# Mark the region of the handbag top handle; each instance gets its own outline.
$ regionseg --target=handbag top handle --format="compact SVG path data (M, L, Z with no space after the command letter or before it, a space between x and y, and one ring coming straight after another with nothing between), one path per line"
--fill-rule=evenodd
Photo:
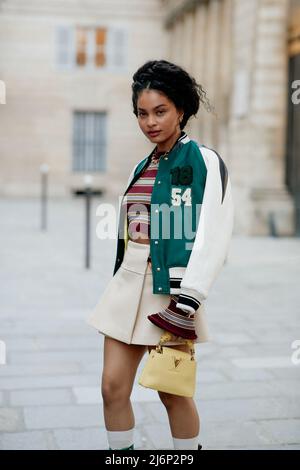
M157 352L162 353L162 345L167 342L171 340L172 340L173 336L174 336L171 332L165 331L162 334L158 344L156 347ZM184 339L184 343L188 345L190 350L191 358L191 360L195 360L195 355L194 344L192 340L182 338Z

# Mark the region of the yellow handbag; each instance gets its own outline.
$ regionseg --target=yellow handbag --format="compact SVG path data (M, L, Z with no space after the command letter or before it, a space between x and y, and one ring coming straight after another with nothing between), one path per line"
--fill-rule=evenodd
M147 359L147 361L138 381L138 383L144 387L176 395L188 397L193 397L195 392L196 372L197 363L195 357L194 345L192 340L184 340L184 342L190 346L190 353L178 350L171 347L162 346L162 344L172 339L172 333L165 331L162 335L158 344L155 349L152 349Z

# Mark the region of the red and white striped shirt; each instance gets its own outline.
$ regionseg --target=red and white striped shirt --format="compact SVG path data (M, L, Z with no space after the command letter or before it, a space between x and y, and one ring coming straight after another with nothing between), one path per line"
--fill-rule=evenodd
M153 187L157 173L160 156L166 152L156 152L156 154L154 153L150 163L140 176L138 180L134 183L127 193L123 200L123 206L126 206L128 225L128 238L134 241L138 238L146 239L150 239L150 216L151 198Z

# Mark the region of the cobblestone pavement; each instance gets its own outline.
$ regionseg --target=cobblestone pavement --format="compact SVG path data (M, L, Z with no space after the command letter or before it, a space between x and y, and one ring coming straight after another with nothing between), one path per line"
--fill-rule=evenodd
M115 252L115 241L101 241L96 238L95 227L98 220L94 213L101 199L93 201L93 220L92 263L90 271L84 268L84 201L80 198L51 201L49 205L48 230L41 233L39 226L40 206L37 200L0 199L1 219L1 272L0 339L6 346L6 364L0 365L0 449L107 449L100 389L103 339L85 320L112 274ZM291 239L235 237L232 241L229 259L211 290L205 306L212 340L196 347L198 362L196 400L201 422L200 440L204 449L300 449L300 364L293 363L291 354L300 359L292 345L295 340L300 340L300 239ZM136 384L131 395L136 422L136 447L147 449L173 449L166 411L155 393ZM146 358L145 354L139 368L139 374Z

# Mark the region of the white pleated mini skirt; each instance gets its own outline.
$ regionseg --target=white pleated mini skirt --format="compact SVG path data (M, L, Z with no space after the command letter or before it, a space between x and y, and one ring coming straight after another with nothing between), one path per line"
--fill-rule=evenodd
M118 270L109 282L86 322L95 328L100 333L128 344L153 346L158 343L164 330L151 323L147 316L158 312L169 305L170 299L170 294L154 294L153 289L151 264L148 260L151 245L134 242L129 238L122 263ZM195 329L197 337L193 344L209 341L209 337L204 307L202 303L195 315ZM184 342L182 338L174 336L173 340L164 344L168 345L178 345Z

